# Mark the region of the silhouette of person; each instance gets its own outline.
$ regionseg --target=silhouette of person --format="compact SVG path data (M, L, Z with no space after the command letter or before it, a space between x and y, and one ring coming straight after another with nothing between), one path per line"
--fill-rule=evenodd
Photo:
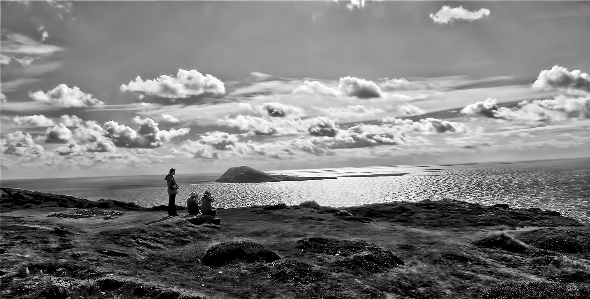
M178 192L179 187L175 180L174 176L175 174L175 169L171 168L168 175L164 178L167 182L167 192L169 195L168 216L178 216L178 213L176 211L176 207L175 203L176 195Z
M214 217L216 216L216 209L213 209L211 203L215 201L211 195L209 191L206 191L203 196L201 202L201 207L200 207L202 215L210 215Z

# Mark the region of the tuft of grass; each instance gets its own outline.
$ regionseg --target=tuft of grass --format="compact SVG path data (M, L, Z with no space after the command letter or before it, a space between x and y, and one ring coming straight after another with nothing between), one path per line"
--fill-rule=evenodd
M202 260L203 264L212 267L217 267L226 265L237 262L245 262L249 263L258 262L272 262L281 258L276 253L266 248L262 245L251 241L238 241L236 242L226 242L215 245L208 249Z
M511 252L520 253L525 253L528 249L526 245L510 236L503 233L499 234L495 234L476 241L472 244L482 247L497 249L499 249Z
M498 298L507 299L585 299L590 298L590 284L559 283L545 282L530 282L523 281L519 282L506 282L493 285L485 289L484 290L480 298L483 299L494 299Z

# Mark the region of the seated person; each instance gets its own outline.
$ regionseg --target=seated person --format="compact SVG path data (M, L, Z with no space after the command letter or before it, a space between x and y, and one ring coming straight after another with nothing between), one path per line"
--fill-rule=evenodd
M197 201L198 198L196 193L194 191L187 200L187 207L188 213L192 215L196 215L199 214L199 207Z
M211 203L215 201L209 192L210 191L206 191L201 201L201 207L200 207L202 215L210 215L214 217L216 216L216 209L213 209Z

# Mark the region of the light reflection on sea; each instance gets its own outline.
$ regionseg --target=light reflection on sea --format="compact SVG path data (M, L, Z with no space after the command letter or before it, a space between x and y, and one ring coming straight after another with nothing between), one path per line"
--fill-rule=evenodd
M504 164L486 164L450 166L398 167L379 168L382 173L392 172L408 173L402 176L360 177L342 177L324 180L270 183L240 184L205 182L197 184L182 184L176 202L182 205L192 191L201 194L208 189L217 200L216 207L229 208L282 203L293 205L312 199L322 205L342 207L384 202L452 199L484 204L507 203L514 207L534 207L556 211L590 224L590 159L578 159ZM164 186L153 187L143 186L136 188L98 188L91 190L79 189L60 192L92 199L108 198L133 202L146 206L167 204L167 194ZM335 169L313 171L317 175L335 175ZM299 174L310 175L309 170ZM282 173L297 174L296 171ZM344 175L347 173L336 173L336 175ZM177 174L178 180L182 174Z

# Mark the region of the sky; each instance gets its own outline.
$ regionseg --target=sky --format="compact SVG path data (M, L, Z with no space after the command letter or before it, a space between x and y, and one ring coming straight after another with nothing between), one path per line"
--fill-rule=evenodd
M160 174L173 167L180 173L221 173L231 166L247 165L263 170L464 163L584 157L590 156L590 1L369 1L343 1L1 1L0 88L0 179Z

